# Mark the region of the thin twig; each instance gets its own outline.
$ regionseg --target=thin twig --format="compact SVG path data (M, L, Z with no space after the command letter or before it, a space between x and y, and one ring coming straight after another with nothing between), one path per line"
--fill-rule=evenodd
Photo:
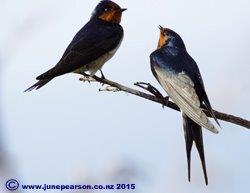
M142 83L141 85L141 82L134 84L146 90L151 93L154 93L154 95L150 94L134 89L128 87L113 81L106 79L101 78L97 76L93 76L92 78L94 78L97 82L111 86L117 88L117 90L132 94L146 99L149 100L153 101L162 105L170 108L177 111L180 111L179 107L174 103L170 101L166 100L160 92L151 85L152 84L146 83ZM236 116L224 113L214 110L213 110L216 117L218 119L228 122L250 129L250 121L247 120ZM205 114L209 117L211 117L210 113L206 110L204 109ZM143 87L142 85L144 85L148 86L149 85L153 87L151 89L147 89L147 87ZM80 81L84 81L84 78L80 78ZM85 76L89 77L88 76L87 73Z

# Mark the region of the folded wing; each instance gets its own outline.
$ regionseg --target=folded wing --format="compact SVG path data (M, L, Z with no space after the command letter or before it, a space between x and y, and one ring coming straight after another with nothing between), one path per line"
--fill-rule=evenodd
M91 23L82 28L74 38L66 50L61 59L56 66L49 70L43 74L37 77L38 80L50 79L63 74L67 73L72 72L89 63L97 59L106 53L116 48L120 43L122 39L123 35L123 30L120 26L112 27L103 26L91 25Z
M199 125L215 133L218 133L218 131L214 126L209 120L205 113L203 111L200 106L201 106L198 96L194 88L194 84L192 80L183 72L175 73L160 67L159 65L153 65L153 69L159 82L164 89L168 94L170 97L180 108L187 116Z

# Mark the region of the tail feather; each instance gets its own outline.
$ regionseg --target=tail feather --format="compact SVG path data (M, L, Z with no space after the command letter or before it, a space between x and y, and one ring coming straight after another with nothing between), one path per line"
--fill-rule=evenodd
M42 74L35 78L38 80L42 80L54 78L56 75L56 68L53 68L49 70Z
M36 89L36 90L41 88L42 87L50 81L53 79L46 79L44 80L40 80L36 83L24 91L25 92L29 92L35 89Z
M208 179L207 175L205 159L203 143L202 130L201 126L200 126L193 121L184 114L183 115L183 125L185 138L186 146L187 159L188 169L188 179L190 182L191 176L191 153L193 142L195 142L201 161L204 175L206 185L208 185Z
M74 71L74 69L69 69L70 66L61 66L59 65L58 67L59 62L56 66L50 69L44 73L40 75L37 77L35 78L38 80L52 79L56 77L67 73L70 72Z

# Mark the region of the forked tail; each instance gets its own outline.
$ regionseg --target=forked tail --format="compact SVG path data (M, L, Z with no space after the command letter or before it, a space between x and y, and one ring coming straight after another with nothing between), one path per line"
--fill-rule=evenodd
M183 124L185 139L186 144L186 148L188 167L188 179L190 182L191 174L190 176L191 171L190 173L191 164L190 166L191 158L191 153L193 142L195 142L201 161L203 171L206 185L208 185L208 179L206 170L206 166L205 159L203 143L202 130L201 126L200 126L193 121L189 118L183 113Z
M42 87L50 81L53 79L47 79L43 80L40 80L35 84L30 87L23 92L29 92L33 90L33 89L37 89L36 90L41 88Z

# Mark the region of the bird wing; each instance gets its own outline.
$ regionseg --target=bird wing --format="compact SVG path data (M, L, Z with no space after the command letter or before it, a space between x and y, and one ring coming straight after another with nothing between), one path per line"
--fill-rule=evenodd
M106 53L116 48L120 43L122 39L123 35L123 29L119 26L92 26L88 25L79 31L70 44L63 55L63 56L56 66L43 74L37 77L38 80L45 79L53 78L60 75L67 73L72 72L89 63L97 59Z
M206 93L205 88L200 72L197 72L195 75L195 82L196 84L194 88L195 88L196 92L198 95L199 99L203 102L204 102L206 108L219 126L220 126L220 124L216 117L212 108L210 102Z
M158 56L151 55L151 67L154 72L153 72L157 79L161 85L171 98L187 116L199 125L215 133L218 133L218 131L210 121L206 115L203 111L200 106L201 106L199 98L194 88L194 83L188 75L184 72L177 72L173 70L167 69L164 63L164 59L163 61L161 57L161 63L158 63Z

